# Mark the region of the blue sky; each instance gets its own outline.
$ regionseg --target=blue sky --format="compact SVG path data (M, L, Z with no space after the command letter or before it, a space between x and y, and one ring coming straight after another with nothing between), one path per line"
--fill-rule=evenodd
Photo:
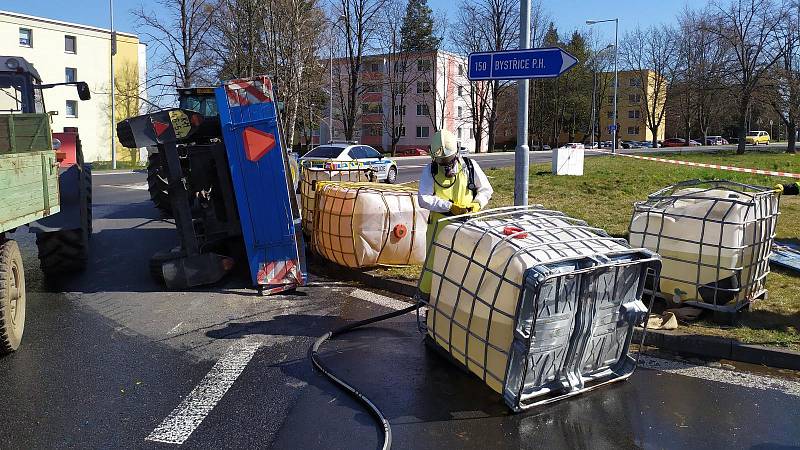
M642 26L674 21L675 16L688 0L542 0L544 8L554 20L559 29L565 32L585 27L584 23L587 18L607 18L616 16L620 17L620 32L633 28L638 24ZM3 0L0 4L0 9L91 25L105 27L109 26L108 0ZM120 31L135 32L135 25L129 11L143 3L148 7L156 7L154 0L115 0L115 26ZM436 10L450 11L460 4L460 0L428 0L431 7ZM613 39L613 25L604 26L605 31L597 30L599 35L607 35L609 39ZM704 3L699 1L688 2L694 4Z

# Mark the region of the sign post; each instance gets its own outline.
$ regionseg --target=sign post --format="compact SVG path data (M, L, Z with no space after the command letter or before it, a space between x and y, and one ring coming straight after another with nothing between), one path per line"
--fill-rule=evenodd
M530 7L529 0L521 0L520 49L495 52L476 52L469 55L468 79L472 81L505 80L518 80L518 107L517 144L515 154L515 182L514 203L518 206L527 205L529 178L528 117L528 80L532 78L556 78L578 63L578 59L559 48L547 48L529 49L529 37Z

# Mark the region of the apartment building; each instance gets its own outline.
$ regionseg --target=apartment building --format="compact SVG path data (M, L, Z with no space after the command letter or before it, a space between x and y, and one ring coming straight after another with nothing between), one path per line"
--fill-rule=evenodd
M618 140L652 141L653 134L647 125L646 99L651 102L655 95L655 86L658 75L655 71L646 70L643 77L638 71L622 71L618 73L619 84L617 106L617 121L619 125ZM613 123L613 72L601 78L610 80L605 90L605 98L600 99L599 117L599 124L600 140L605 141L613 139L609 128ZM666 88L662 87L657 104L657 115L663 110L666 99ZM663 140L665 132L665 119L657 131L656 140ZM647 96L643 95L642 82L646 82Z
M74 87L58 87L47 90L44 95L46 109L54 113L51 126L54 131L60 131L67 127L77 127L81 136L85 158L90 161L110 161L112 148L111 133L116 121L138 113L142 99L147 97L144 89L146 74L146 49L136 35L116 32L116 54L114 58L114 71L117 84L117 117L112 121L110 104L111 68L110 56L112 41L111 30L0 10L0 55L22 57L34 65L45 83L76 81L88 82L93 99L81 102ZM132 152L115 142L118 159L122 161L137 157L137 152Z
M476 151L470 107L470 84L467 78L467 60L462 56L441 50L434 52L423 52L398 55L372 55L365 57L359 79L358 100L354 138L364 144L387 151L391 148L393 137L399 138L396 144L396 149L421 148L429 150L432 136L437 129L446 129L452 132L463 147L471 151ZM341 140L345 137L341 105L337 99L340 84L342 90L347 90L347 59L334 59L333 93L333 140ZM329 105L321 113L323 117L319 134L324 142L330 140L331 134L328 129ZM477 151L486 152L485 140L483 146Z

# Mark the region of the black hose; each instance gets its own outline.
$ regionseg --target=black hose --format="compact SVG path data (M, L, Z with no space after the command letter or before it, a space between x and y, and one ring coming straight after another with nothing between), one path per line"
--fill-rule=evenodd
M389 450L391 447L392 433L390 424L383 414L373 402L351 385L334 375L322 362L318 355L319 348L325 341L358 328L396 317L411 312L415 311L423 305L420 303L400 310L371 318L351 323L331 331L317 339L310 349L310 357L314 366L341 388L366 406L377 421L383 428L384 439L383 450Z

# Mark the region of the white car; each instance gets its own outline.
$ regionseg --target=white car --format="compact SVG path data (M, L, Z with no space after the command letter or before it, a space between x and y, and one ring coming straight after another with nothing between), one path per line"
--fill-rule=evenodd
M567 143L560 148L584 149L585 147L583 143Z
M395 183L397 178L397 165L395 161L385 157L372 147L367 145L346 143L331 143L317 146L299 159L302 167L317 167L324 168L333 164L340 168L370 167L374 169L378 181L384 181L388 183Z

